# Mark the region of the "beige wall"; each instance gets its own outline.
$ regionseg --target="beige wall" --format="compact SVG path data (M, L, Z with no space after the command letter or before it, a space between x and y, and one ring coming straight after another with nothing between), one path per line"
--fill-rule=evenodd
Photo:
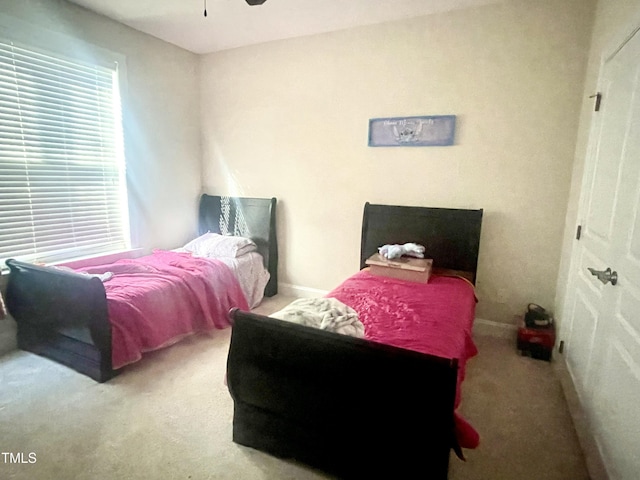
M581 223L579 215L579 204L584 164L586 159L590 128L593 115L593 100L588 97L598 91L598 78L603 57L623 42L635 29L640 27L640 0L599 0L597 7L590 48L590 52L581 109L578 135L566 219L566 224L562 247L562 259L559 271L557 295L555 303L561 324L569 272L569 266L575 241L575 233L577 225Z
M5 21L0 22L0 34L32 35L40 39L51 34L50 48L54 48L57 41L66 42L70 37L73 48L84 50L85 42L125 57L126 90L123 94L123 116L129 187L132 230L135 246L169 248L183 243L195 234L197 222L197 201L201 186L200 122L198 114L198 56L63 1L57 0L1 0L0 13ZM11 321L0 322L0 354L15 345L15 332Z
M478 274L478 317L507 323L531 301L553 308L593 13L594 1L522 0L292 40L281 41L208 55L201 62L204 190L214 193L277 197L281 280L286 284L320 290L329 290L358 269L361 220L364 202L485 209ZM367 128L370 117L455 114L458 121L455 146L422 148L367 148Z

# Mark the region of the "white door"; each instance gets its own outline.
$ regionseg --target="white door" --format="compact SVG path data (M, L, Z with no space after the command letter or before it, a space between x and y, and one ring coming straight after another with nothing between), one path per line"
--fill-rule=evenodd
M588 157L586 161L580 206L581 237L575 244L562 335L566 342L566 356L568 367L609 475L611 479L636 480L640 478L640 214L639 210L640 198L640 33L635 33L603 63L600 78L602 101L599 111L594 116ZM601 272L599 280L588 268Z

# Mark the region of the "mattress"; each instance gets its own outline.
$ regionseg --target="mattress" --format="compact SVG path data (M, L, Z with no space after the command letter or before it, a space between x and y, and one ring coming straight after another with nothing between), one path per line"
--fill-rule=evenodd
M234 273L239 282L244 293L251 310L260 304L264 296L265 288L270 278L270 274L264 267L263 257L258 252L251 252L236 258L220 257L216 258L227 265Z
M246 298L234 273L226 264L218 260L195 257L188 253L156 251L151 255L133 259L120 260L111 264L84 268L78 271L102 277L106 294L109 319L112 329L112 367L116 369L139 360L143 353L168 346L191 334L229 327L228 311L232 308L248 309Z
M216 257L216 259L227 265L234 273L239 283L251 310L260 304L264 296L264 290L271 276L264 266L263 257L257 252L250 252L235 258L229 257ZM184 248L178 248L171 251L182 253L188 253ZM199 255L191 253L195 258ZM207 257L198 257L202 259Z
M428 283L420 283L374 275L365 269L346 280L327 295L340 301L355 310L365 329L365 338L382 343L420 352L458 360L458 375L455 408L461 403L461 390L467 360L478 353L472 337L472 329L475 316L476 299L473 285L467 280L460 277L432 275ZM455 416L456 435L460 446L466 448L475 448L479 441L479 433L456 411Z

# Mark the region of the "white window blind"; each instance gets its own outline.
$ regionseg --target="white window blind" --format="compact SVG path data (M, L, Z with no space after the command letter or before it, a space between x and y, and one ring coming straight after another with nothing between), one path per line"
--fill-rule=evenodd
M120 103L116 65L111 68L78 62L0 40L0 267L8 257L28 261L53 262L130 248L124 174Z

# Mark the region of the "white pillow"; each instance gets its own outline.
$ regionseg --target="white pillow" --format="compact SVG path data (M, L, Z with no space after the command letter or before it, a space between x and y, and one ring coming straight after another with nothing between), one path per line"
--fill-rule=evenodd
M222 235L209 232L191 241L184 246L184 249L195 255L211 258L220 257L224 257L237 258L244 254L258 250L257 246L251 239L243 237Z

